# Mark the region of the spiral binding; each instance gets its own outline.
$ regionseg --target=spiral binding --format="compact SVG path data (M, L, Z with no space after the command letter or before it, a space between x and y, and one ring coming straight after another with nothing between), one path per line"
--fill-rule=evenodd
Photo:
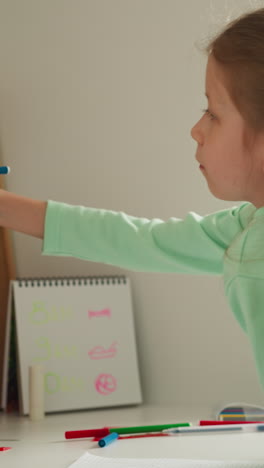
M126 276L121 275L117 276L104 276L70 277L53 277L31 278L19 278L16 280L19 287L35 287L46 286L50 287L68 286L80 286L87 285L91 286L102 285L115 285L127 284L128 280Z

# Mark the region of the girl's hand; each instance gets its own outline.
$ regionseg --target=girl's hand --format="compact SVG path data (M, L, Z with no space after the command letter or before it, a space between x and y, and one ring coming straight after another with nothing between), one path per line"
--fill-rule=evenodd
M39 238L43 239L44 235L44 228L47 203L48 202L36 200L11 193L0 189L0 226L5 227L20 232Z

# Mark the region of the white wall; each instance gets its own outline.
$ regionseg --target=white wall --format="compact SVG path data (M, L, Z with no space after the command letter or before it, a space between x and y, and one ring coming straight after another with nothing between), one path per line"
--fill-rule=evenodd
M124 211L134 215L167 219L172 216L183 217L191 210L203 215L231 205L212 198L194 160L195 144L190 137L190 130L206 104L204 96L204 70L206 59L195 46L217 30L226 19L264 2L200 0L0 0L0 132L2 160L13 168L7 180L8 190L35 198L56 200ZM132 278L135 316L144 398L147 403L209 405L213 410L231 401L262 402L263 393L259 386L248 342L232 315L226 302L221 278L136 273L73 259L41 256L41 242L20 234L13 234L18 276L127 274Z

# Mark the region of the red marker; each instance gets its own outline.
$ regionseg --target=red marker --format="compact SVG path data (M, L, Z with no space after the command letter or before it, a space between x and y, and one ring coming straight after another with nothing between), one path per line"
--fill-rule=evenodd
M102 427L104 428L94 429L85 430L67 431L65 433L65 437L66 439L83 438L95 437L102 438L110 434L109 427Z
M155 437L162 437L170 435L166 433L147 433L145 434L138 434L125 436L121 435L121 437L119 434L118 440L123 439L131 439L138 438ZM92 440L97 441L99 440L99 437L96 437Z
M0 447L0 451L6 451L11 449L13 447Z

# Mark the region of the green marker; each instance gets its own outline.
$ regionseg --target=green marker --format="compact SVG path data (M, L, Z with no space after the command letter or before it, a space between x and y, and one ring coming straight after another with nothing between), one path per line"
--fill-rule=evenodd
M156 425L138 426L114 428L109 428L109 433L115 432L119 434L130 434L137 433L156 432L160 432L166 429L181 427L188 427L192 425L189 423L178 423L176 424L166 424Z

